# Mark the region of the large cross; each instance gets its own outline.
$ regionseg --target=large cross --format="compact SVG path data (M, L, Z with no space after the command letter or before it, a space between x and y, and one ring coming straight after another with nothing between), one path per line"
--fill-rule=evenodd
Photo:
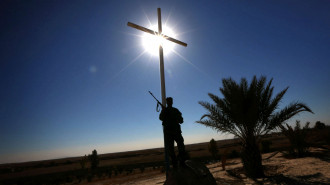
M162 33L161 13L161 9L159 8L157 9L158 17L158 32L154 31L149 29L135 24L130 22L127 23L127 25L131 27L157 36L162 37L165 39L186 47L187 47L187 44L183 42L163 34ZM163 107L166 107L166 99L165 80L164 69L164 65L163 48L161 44L159 46L160 70L161 88L162 103ZM169 167L168 156L166 144L165 139L165 133L164 136L164 140L165 154L166 172L166 176L168 175Z

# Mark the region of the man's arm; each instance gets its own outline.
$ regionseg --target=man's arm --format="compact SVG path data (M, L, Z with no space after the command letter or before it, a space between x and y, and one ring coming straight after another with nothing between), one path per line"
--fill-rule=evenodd
M159 116L159 119L162 121L164 121L165 117L165 110L163 108Z
M178 123L182 124L183 123L183 119L182 114L179 110L175 108L176 110L176 115Z

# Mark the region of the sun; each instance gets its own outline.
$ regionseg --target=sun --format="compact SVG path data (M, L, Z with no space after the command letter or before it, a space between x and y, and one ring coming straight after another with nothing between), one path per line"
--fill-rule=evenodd
M150 54L154 56L158 56L159 54L159 45L163 45L163 49L164 55L168 55L170 52L174 50L175 43L172 42L167 40L161 36L155 35L153 35L149 33L144 33L142 36L142 44L145 50ZM175 38L176 35L175 35L173 30L166 26L163 26L162 31L163 29L163 34L170 37ZM152 25L154 26L149 27L149 29L154 30L158 30L156 25Z

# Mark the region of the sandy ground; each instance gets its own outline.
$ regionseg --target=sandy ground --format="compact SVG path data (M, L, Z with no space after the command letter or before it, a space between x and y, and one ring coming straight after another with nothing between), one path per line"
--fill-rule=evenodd
M278 152L263 154L263 165L265 168L265 172L266 178L257 179L253 180L245 176L240 159L231 159L227 161L226 170L222 170L221 163L216 163L207 165L219 185L223 184L226 185L266 184L281 184L286 185L298 184L307 185L322 184L320 185L330 184L330 155L329 150L317 149L313 149L310 157L299 158L291 159L284 157L282 153ZM147 171L143 174L139 173L131 175L103 180L95 182L85 183L89 185L110 185L114 184L141 185L146 185L163 184L165 180L165 174L157 171Z
M326 152L323 150L314 149L311 157L308 157L293 159L284 158L282 153L271 153L263 155L263 166L265 167L265 171L266 178L259 179L253 180L245 176L242 168L242 164L239 159L230 160L226 168L226 171L222 170L219 163L213 164L208 166L211 172L217 181L218 184L229 184L233 185L256 184L313 184L330 184L330 157L329 152ZM273 155L275 155L269 159L266 159Z

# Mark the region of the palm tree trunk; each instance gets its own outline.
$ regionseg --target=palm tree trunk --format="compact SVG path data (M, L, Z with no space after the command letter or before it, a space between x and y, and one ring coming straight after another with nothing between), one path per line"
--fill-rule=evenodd
M249 137L246 141L242 146L241 157L245 171L247 176L253 178L257 178L264 177L263 169L262 164L262 160L259 148L256 142L256 138L253 136L254 137Z

